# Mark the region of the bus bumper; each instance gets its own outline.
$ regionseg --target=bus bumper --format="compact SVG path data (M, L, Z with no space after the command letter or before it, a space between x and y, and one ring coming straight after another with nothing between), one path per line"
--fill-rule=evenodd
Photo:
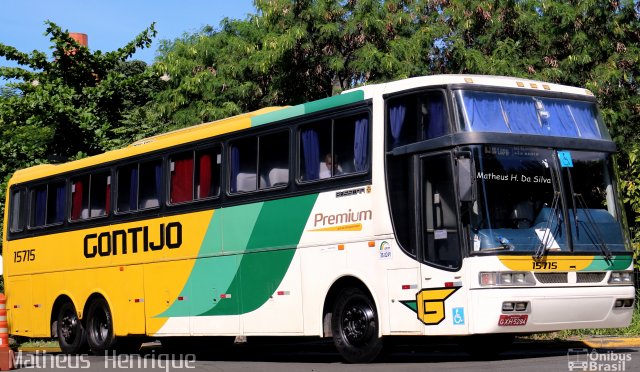
M511 288L470 289L470 302L472 318L469 324L469 334L497 333L525 333L588 328L614 328L625 327L630 324L634 307L635 290L633 286L606 286L601 287ZM503 306L510 308L510 302L521 307L526 306L526 310L503 310ZM627 306L632 299L630 306L616 307L616 300L626 300Z

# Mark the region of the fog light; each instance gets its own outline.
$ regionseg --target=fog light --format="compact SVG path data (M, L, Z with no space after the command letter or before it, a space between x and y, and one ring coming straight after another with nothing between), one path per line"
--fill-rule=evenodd
M505 311L514 311L514 308L515 306L513 302L503 302L502 306L502 310Z
M623 300L618 299L618 300L615 301L615 305L614 306L618 308L623 306Z
M632 307L633 305L634 300L632 299L624 299L623 302L623 306L626 307Z
M527 309L527 302L517 302L515 305L515 310L518 311L526 311Z

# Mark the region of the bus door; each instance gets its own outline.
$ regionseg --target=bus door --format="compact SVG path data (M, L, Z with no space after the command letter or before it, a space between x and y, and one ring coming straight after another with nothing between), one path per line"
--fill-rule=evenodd
M426 325L425 334L463 334L467 332L467 319L468 315L465 289L462 286L463 280L461 267L462 263L461 245L462 241L459 227L457 187L456 182L456 169L458 162L449 151L430 155L416 155L414 160L419 171L419 184L416 188L418 205L416 209L418 229L418 255L421 262L421 289L416 296L418 319Z

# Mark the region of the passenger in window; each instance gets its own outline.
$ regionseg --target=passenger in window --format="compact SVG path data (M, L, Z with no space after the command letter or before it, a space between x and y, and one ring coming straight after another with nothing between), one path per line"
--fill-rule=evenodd
M321 162L320 165L319 176L321 179L342 174L343 173L342 168L338 163L338 159L337 155L332 155L331 153L327 153L324 158L324 162ZM333 169L333 174L331 173Z

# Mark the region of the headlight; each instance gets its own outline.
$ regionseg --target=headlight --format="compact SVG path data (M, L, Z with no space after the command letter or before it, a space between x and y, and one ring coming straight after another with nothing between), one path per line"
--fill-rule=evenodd
M480 272L479 277L479 282L481 286L526 286L535 285L535 280L530 272Z
M609 284L631 284L632 282L632 272L630 271L612 271L610 275L609 282Z

